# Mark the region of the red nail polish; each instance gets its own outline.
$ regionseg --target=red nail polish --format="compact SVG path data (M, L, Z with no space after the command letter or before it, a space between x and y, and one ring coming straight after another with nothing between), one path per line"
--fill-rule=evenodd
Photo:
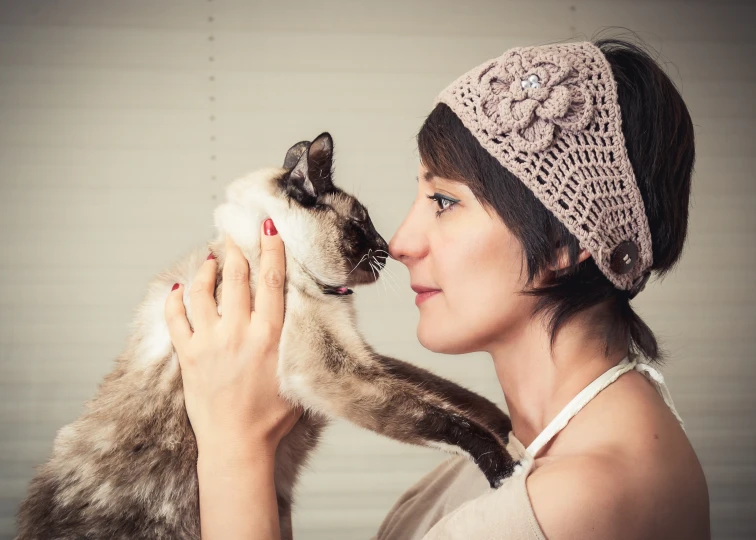
M177 289L178 289L179 285L178 283L175 283L172 288L171 290L173 291Z
M277 234L277 230L274 225L272 219L268 218L264 223L264 231L265 235L270 236L276 235Z
M210 253L207 258L207 260L211 260L216 258L214 254L212 253Z

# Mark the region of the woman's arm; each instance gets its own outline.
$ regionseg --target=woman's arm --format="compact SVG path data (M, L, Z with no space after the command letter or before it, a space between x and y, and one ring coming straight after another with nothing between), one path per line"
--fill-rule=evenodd
M204 540L237 538L242 539L253 538L280 540L278 512L274 482L274 452L267 452L261 449L259 453L245 452L233 457L224 452L209 455L207 459L201 456L198 462L198 473L200 497L200 513L201 533Z
M197 440L199 455L197 467L200 495L200 515L202 538L206 540L234 538L276 539L280 537L274 478L274 457L279 441L295 424L301 413L279 397L276 373L278 350L284 311L283 287L285 272L284 246L271 223L266 223L261 239L260 281L257 285L254 312L251 312L248 263L238 247L227 237L223 274L222 296L223 316L219 316L214 298L218 262L210 257L201 267L190 289L194 328L193 332L184 312L182 284L167 298L165 314L172 341L177 351L181 368L186 409Z

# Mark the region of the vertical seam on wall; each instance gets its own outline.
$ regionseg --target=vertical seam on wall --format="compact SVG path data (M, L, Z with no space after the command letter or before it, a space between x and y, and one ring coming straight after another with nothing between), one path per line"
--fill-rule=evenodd
M216 118L217 88L216 71L215 67L216 63L216 58L215 41L216 41L214 5L213 0L207 0L207 75L208 97L209 102L208 111L209 141L209 172L211 187L211 200L216 202L217 176L217 161L218 163Z
M574 3L569 6L569 18L568 16L569 22L569 35L574 37L577 32L577 7Z

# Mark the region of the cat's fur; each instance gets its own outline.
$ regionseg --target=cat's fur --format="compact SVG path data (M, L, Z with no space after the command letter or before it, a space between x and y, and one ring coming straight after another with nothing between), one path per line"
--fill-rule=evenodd
M511 473L515 464L505 450L511 424L508 417L490 401L413 365L377 354L364 340L356 328L350 286L375 281L384 264L387 245L374 228L364 207L354 198L334 186L331 179L332 139L324 133L312 143L302 142L289 149L283 168L264 169L232 183L227 189L227 201L215 210L217 237L207 245L219 262L216 300L221 301L224 235L228 233L248 258L253 299L259 264L259 233L261 221L271 216L286 246L286 315L281 339L278 371L283 396L305 407L306 413L280 444L276 458L276 481L282 538L291 538L291 507L295 480L329 418L337 416L399 441L454 450L470 455L493 486ZM197 249L150 283L148 293L138 309L128 345L88 405L86 414L58 431L51 459L40 468L19 511L19 539L200 539L196 466L197 446L184 407L180 370L163 315L167 296L174 282L185 283L184 303L191 323L190 285L207 255L207 248Z

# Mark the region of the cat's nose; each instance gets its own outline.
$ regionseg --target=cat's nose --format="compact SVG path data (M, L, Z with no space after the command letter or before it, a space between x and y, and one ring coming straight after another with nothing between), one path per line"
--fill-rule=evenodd
M379 235L378 235L377 239L378 249L383 250L387 256L389 247L388 244L384 238Z
M388 243L380 235L376 235L376 241L375 258L380 265L381 268L385 267L387 259L390 256Z

